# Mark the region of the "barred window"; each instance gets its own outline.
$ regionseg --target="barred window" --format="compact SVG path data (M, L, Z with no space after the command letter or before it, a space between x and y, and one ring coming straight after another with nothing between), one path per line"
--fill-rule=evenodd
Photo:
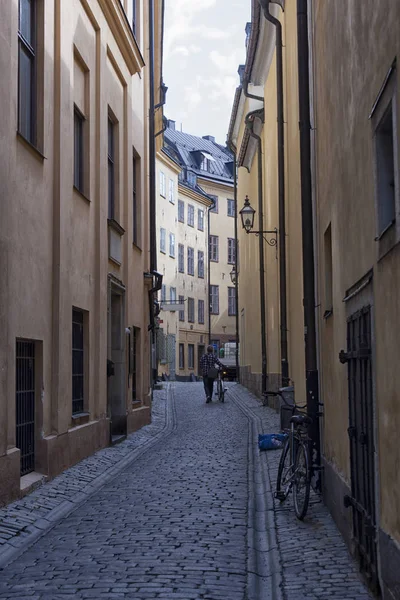
M187 251L188 255L187 260L187 273L190 275L194 275L194 249L189 247L188 247Z
M199 250L198 253L198 277L200 278L204 278L204 252Z
M178 244L178 270L180 273L184 273L184 245L182 244Z
M210 260L216 262L220 261L219 260L219 240L218 236L213 235L209 235L209 248Z
M235 252L236 246L235 239L233 238L228 238L228 264L235 264Z
M215 285L211 285L210 288L210 310L211 314L219 314L219 286Z

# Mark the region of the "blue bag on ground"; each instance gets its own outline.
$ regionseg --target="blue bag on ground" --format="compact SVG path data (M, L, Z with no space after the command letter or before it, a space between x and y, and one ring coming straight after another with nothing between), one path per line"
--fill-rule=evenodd
M258 439L258 445L260 450L281 449L287 436L286 434L276 433L272 434L259 434Z

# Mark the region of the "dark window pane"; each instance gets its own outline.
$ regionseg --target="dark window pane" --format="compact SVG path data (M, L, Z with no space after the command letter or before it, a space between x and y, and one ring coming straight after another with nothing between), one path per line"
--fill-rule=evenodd
M33 56L25 49L24 45L20 42L19 47L20 48L19 55L19 131L27 140L33 143L33 93Z
M108 154L111 159L115 158L114 157L114 125L110 118L109 120L108 118Z
M19 9L19 30L21 34L32 47L34 42L33 37L33 0L20 0Z
M83 119L81 115L75 110L74 117L74 185L83 193Z

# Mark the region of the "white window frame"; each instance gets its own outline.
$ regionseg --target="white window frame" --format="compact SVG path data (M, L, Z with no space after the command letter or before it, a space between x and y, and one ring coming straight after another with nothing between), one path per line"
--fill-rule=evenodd
M234 199L227 198L227 216L234 217L235 217L235 203Z
M169 237L169 256L173 258L175 258L175 234L170 232Z
M198 210L198 222L197 226L198 230L203 231L204 231L204 210L200 208Z
M184 245L182 244L178 244L178 272L182 273L186 272L184 270L185 261L184 263Z
M210 285L210 313L215 315L219 315L219 286L217 285Z
M235 288L230 286L228 288L228 316L236 316L236 299Z
M159 174L159 181L160 191L160 195L165 198L166 196L166 184L165 173L162 171L160 171Z
M204 251L200 250L198 250L198 277L204 279Z
M190 275L194 276L194 248L188 246L187 251L187 274Z
M219 262L219 236L211 235L209 235L209 245L210 261L215 262Z
M169 179L169 201L171 204L175 204L175 190L174 181L171 179Z
M235 238L228 238L227 241L227 254L228 258L227 260L228 264L235 264L236 245L236 241Z
M194 227L195 211L194 206L190 204L188 204L187 217L187 225L191 227Z
M160 252L164 253L165 255L166 251L166 232L165 228L160 227Z
M178 199L178 221L184 223L185 221L184 217L185 209L185 204L183 200Z

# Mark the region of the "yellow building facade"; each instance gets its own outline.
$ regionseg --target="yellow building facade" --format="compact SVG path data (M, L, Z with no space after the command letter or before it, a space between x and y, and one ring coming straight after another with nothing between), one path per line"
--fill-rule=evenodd
M0 28L2 86L0 96L4 117L0 125L0 137L4 141L0 164L2 218L0 226L0 318L3 333L0 346L0 503L8 502L45 477L52 477L91 453L150 421L150 356L148 291L152 285L152 276L147 277L149 237L148 194L148 136L146 116L149 106L149 74L144 66L148 56L148 13L145 1L87 0L18 2L14 0L3 7ZM156 99L160 88L162 3L155 3L155 36L159 43L155 53Z

